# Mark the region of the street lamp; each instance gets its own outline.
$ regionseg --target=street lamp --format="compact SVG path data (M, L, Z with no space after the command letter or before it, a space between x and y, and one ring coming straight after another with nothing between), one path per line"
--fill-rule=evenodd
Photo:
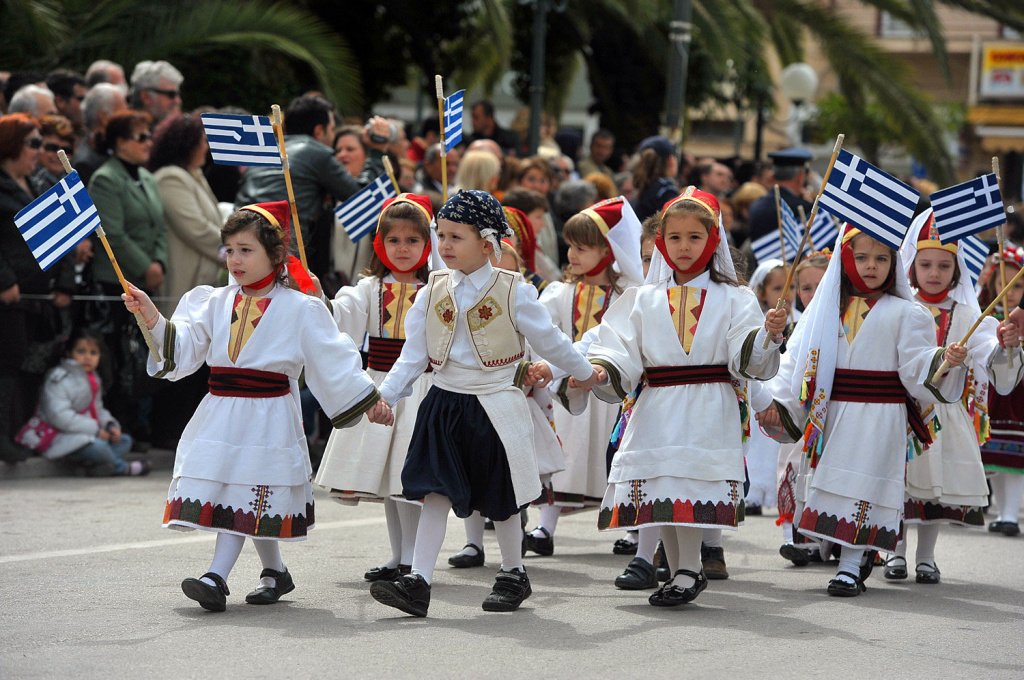
M812 67L806 63L798 62L786 66L781 72L779 79L779 86L784 96L792 102L789 120L787 122L787 133L794 145L800 145L802 141L802 129L806 112L802 110L804 103L813 99L818 86L818 76Z

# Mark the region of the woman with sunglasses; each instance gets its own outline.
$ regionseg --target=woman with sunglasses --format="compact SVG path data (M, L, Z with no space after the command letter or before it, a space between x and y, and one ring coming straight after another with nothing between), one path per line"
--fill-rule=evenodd
M133 282L152 296L160 293L163 285L168 257L167 232L163 207L155 178L146 168L153 148L152 119L147 112L127 109L110 117L98 147L100 152L111 156L91 177L88 188L99 215L111 248L126 279ZM145 449L150 439L148 431L152 398L145 395L147 378L136 367L136 357L131 348L135 324L122 305L113 305L111 309L110 330L106 338L119 380L112 388L108 404L133 433L138 449ZM122 290L112 264L105 252L98 252L93 261L93 277L107 295L121 296Z
M37 196L29 180L38 163L43 141L37 122L26 114L18 113L0 117L0 346L3 350L0 354L0 460L12 463L26 459L30 452L12 442L12 436L34 411L43 372L47 367L46 349L56 349L53 342L62 330L61 315L70 303L74 282L73 264L69 256L44 272L40 268L14 223L14 216ZM22 295L48 296L52 299L23 299Z
M70 120L61 115L49 115L43 117L39 123L39 131L42 138L42 145L38 159L38 166L31 178L32 185L36 193L40 194L49 189L61 179L65 173L57 152L64 150L70 160L74 155L74 127Z

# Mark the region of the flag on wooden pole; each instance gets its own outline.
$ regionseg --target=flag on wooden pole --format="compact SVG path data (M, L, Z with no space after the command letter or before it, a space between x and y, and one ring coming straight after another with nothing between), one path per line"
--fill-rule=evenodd
M281 157L271 120L266 116L205 113L200 116L206 133L213 161L217 164L243 166L263 166L282 167Z
M356 242L372 231L376 227L377 220L386 199L397 195L391 182L385 174L377 178L347 200L336 207L335 214L351 240Z
M15 215L14 222L42 270L48 269L100 226L100 217L77 172L73 171Z
M1006 223L1006 216L997 178L995 174L991 173L931 194L930 199L940 240L943 244L958 240L966 236L998 227Z
M444 131L445 151L449 152L462 141L463 133L463 106L465 90L459 90L444 99L443 121Z

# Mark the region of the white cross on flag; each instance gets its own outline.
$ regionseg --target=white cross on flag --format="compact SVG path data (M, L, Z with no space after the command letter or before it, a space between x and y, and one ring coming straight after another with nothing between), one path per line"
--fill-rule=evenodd
M15 215L14 222L40 267L45 271L100 226L100 217L76 170L72 172Z
M351 240L357 242L374 229L385 200L396 195L392 184L386 175L382 175L366 186L347 200L336 207L335 214Z
M1006 221L1005 211L996 176L991 173L933 193L930 197L935 219L935 224L941 243L956 241L967 235L973 234L1003 225Z
M919 198L919 193L909 186L846 150L841 150L829 176L820 199L820 205L840 219L849 223L898 251L914 215Z
M242 166L263 166L282 167L280 152L270 119L266 116L205 113L201 115L213 159L216 164Z
M445 147L446 153L452 150L456 145L462 141L463 131L463 106L465 90L460 90L447 97L444 101L444 113Z

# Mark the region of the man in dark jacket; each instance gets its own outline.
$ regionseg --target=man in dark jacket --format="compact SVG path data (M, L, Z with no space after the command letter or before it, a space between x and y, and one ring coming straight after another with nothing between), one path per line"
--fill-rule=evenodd
M773 160L775 183L779 186L781 199L787 203L796 215L799 206L803 206L805 214L809 216L811 205L802 196L807 174L807 165L814 158L808 150L797 148L790 148L767 154ZM778 231L778 218L773 189L767 194L751 204L749 213L750 241L753 242L768 233Z
M293 100L286 109L284 121L285 140L297 210L310 270L322 279L332 270L330 241L334 223L333 210L335 203L343 201L383 173L382 157L390 136L391 125L384 118L371 118L369 134L363 140L369 150L362 172L356 177L351 176L334 156L333 144L336 120L333 103L320 96L304 95ZM237 206L288 199L283 172L278 168L260 167L247 170L235 201Z

